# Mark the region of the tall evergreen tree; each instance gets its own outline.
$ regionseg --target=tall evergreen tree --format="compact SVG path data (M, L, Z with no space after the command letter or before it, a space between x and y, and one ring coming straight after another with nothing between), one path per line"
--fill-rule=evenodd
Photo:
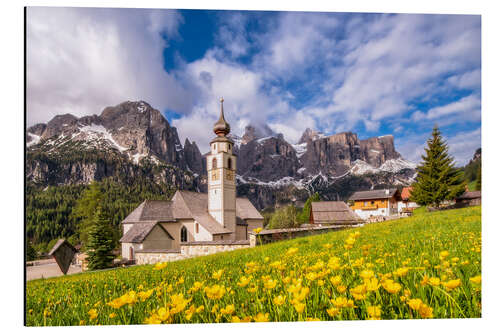
M73 217L78 221L78 231L81 241L85 250L88 242L89 234L90 227L94 224L94 218L98 207L102 207L103 195L99 182L93 181L88 188L84 190L81 196L77 201L75 207L72 212Z
M448 153L448 147L446 143L443 139L437 126L434 126L431 137L427 140L427 148L425 148L425 153L422 157L423 161L417 168L418 176L417 174L416 182L412 185L411 200L421 205L432 205L437 207L442 201L455 199L465 191L465 183L462 181L463 177L462 172L456 167L452 157Z
M88 268L91 270L107 268L111 267L114 257L112 253L114 248L113 233L109 219L103 214L102 209L98 206L94 216L93 223L88 230L88 242L87 246L88 262Z
M481 164L478 170L478 174L477 174L475 190L477 191L481 191Z

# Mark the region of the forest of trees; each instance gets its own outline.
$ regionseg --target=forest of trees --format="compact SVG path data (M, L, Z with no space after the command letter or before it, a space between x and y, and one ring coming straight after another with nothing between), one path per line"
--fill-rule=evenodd
M40 253L47 253L59 238L66 238L73 245L80 244L82 239L86 237L82 230L85 230L84 221L87 212L92 209L91 198L97 196L103 211L110 219L114 232L113 239L116 246L120 236L121 238L119 223L145 199L170 199L176 190L164 184L159 185L148 180L138 180L128 185L108 178L90 185L66 185L41 187L28 182L26 189L26 231L27 241Z

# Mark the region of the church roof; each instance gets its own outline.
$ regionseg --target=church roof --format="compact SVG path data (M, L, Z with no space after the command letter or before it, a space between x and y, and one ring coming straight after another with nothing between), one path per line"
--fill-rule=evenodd
M175 221L172 212L172 201L162 200L146 200L142 203L121 222L124 223L147 222L164 221Z
M132 227L124 234L120 240L120 242L125 243L142 243L148 235L159 222L140 222L138 223L134 223ZM174 239L161 225L158 226L166 233L169 238Z
M311 202L311 209L315 223L322 223L332 222L336 223L349 222L356 222L360 219L349 207L345 202L341 201L324 201L320 202Z
M230 133L230 126L226 121L224 117L223 103L224 99L222 98L220 99L221 105L220 119L214 124L213 132L218 136L224 136Z
M208 197L207 193L178 190L175 194L171 201L165 200L146 200L142 203L122 221L122 223L145 224L135 229L136 235L141 235L149 227L144 223L161 222L172 222L183 219L194 219L204 228L212 234L218 234L231 233L231 231L220 224L208 213ZM236 216L242 220L251 219L263 219L262 216L247 198L236 198Z
M243 219L264 219L263 217L257 210L249 200L248 198L244 197L237 197L236 200L236 213L237 217L239 217Z

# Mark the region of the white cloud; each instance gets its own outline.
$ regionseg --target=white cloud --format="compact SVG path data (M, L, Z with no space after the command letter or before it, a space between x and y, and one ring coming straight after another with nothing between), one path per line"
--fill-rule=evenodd
M462 166L466 164L471 160L476 149L481 147L481 129L480 127L474 130L466 132L461 132L457 133L450 137L446 139L449 146L449 153L454 157L457 166Z
M476 89L480 87L481 83L481 70L477 69L472 71L466 72L462 74L450 76L447 80L451 85L460 89Z
M167 107L183 111L190 109L193 98L192 93L184 88L170 75L163 71L162 51L166 44L159 32L175 37L183 18L174 10L148 10L73 8L29 7L27 13L27 117L28 125L49 120L57 114L70 113L80 116L99 113L104 107L117 104L127 100L145 100L160 110Z
M469 114L473 113L475 114L480 113L481 105L481 101L478 95L470 95L464 97L457 101L448 104L444 106L436 107L429 110L426 117L429 119L435 119L440 118L447 117L454 114Z

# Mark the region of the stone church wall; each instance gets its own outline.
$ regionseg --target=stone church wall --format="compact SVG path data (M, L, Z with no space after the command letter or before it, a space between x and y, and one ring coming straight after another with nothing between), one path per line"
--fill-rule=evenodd
M136 264L140 265L145 264L154 264L160 262L167 262L180 260L194 257L207 255L250 247L250 243L247 241L213 241L209 242L189 242L181 244L180 250L138 250L135 255Z

